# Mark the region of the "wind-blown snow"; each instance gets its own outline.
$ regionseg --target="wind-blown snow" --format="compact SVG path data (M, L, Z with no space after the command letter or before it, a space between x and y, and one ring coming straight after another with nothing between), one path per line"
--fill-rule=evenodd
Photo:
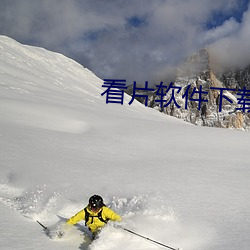
M136 101L131 105L106 104L101 94L104 90L101 86L103 81L77 63L61 55L39 48L22 45L9 38L0 36L0 45L0 196L1 226L0 249L79 249L102 250L106 249L137 250L163 249L162 247L109 225L101 233L99 238L92 244L85 235L84 223L69 229L62 239L50 239L36 222L37 219L52 228L65 222L56 215L67 218L79 211L87 204L89 196L96 193L102 195L107 205L113 209L123 217L122 226L172 247L180 247L186 250L210 250L215 249L226 250L235 249L248 250L250 246L249 230L250 206L249 133L238 131L199 127L193 126L145 107ZM130 102L130 97L125 95L125 103Z

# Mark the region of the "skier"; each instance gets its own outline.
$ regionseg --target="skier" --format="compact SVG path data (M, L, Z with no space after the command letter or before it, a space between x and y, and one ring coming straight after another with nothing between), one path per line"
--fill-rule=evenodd
M121 221L121 217L112 210L110 208L106 207L101 196L97 195L94 195L89 198L89 203L86 207L70 218L67 222L67 224L71 225L75 224L81 220L85 220L85 224L89 229L92 233L92 238L94 239L97 235L101 228L105 226L106 223L110 220L119 222Z

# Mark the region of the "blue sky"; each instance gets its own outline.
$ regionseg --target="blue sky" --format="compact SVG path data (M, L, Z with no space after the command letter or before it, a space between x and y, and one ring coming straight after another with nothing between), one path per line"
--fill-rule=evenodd
M250 19L249 0L141 0L52 0L36 1L30 0L14 1L0 0L0 34L9 36L20 42L38 46L62 53L76 60L102 78L114 78L125 79L129 82L136 81L163 81L183 59L202 48L209 48L216 57L216 60L224 64L246 65L250 63L248 52L250 48Z
M244 12L246 12L248 8L249 0L241 0L237 2L236 8L234 8L228 13L224 13L223 10L217 10L211 13L211 18L207 20L206 28L209 29L216 28L217 26L221 26L224 22L224 21L229 19L233 17L237 22L241 23Z

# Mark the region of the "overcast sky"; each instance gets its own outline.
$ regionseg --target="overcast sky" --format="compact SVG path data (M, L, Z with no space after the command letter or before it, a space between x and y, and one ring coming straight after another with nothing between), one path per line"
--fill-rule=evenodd
M153 81L164 80L169 70L175 66L184 58L201 48L211 47L219 60L225 63L250 63L250 15L249 0L0 0L0 33L13 38L22 43L39 46L62 53L76 60L102 78L110 78L125 79L129 82L134 81Z

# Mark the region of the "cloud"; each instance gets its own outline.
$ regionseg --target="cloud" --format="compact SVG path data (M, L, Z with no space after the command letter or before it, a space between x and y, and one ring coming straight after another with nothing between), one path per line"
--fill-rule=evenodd
M250 58L249 54L250 48L250 8L244 14L241 23L235 24L235 28L232 28L232 32L228 32L225 36L220 39L215 40L214 42L210 44L210 50L213 55L214 59L220 65L224 65L224 67L242 67L249 66L250 62ZM225 31L227 28L225 23L220 29Z
M240 26L240 25L233 17L228 20L224 21L224 23L220 26L216 26L218 27L208 30L204 31L204 33L201 37L200 42L202 44L210 44L214 42L218 41L224 38L236 33L239 30Z
M239 1L235 0L199 0L182 0L178 1L172 0L132 0L128 1L120 0L74 0L70 1L64 0L53 0L35 1L29 0L15 1L1 0L0 5L0 33L10 36L21 42L42 46L48 49L60 52L78 61L102 78L112 78L127 79L127 82L138 81L157 81L163 79L170 70L184 58L199 49L212 44L213 49L217 54L223 46L229 47L238 45L237 39L232 36L236 34L242 41L250 36L247 25L248 15L246 12L242 23L232 17L235 10L239 9ZM221 13L228 18L223 23L216 26L212 29L207 30L206 26L214 16L214 13ZM242 47L247 49L247 43Z

